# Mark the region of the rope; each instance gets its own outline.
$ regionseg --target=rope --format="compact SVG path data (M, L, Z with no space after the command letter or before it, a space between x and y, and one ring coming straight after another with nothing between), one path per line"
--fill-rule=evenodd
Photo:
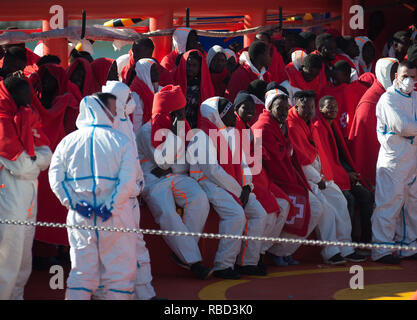
M140 34L132 29L127 28L119 29L99 25L85 26L85 34L84 38L105 41L111 41L118 40L132 42L144 37L171 36L177 28L164 29ZM45 31L28 34L20 31L6 32L0 35L0 45L12 43L21 43L26 42L60 38L79 39L82 32L82 27L78 26L71 26L65 28ZM221 32L216 31L196 30L198 35L210 37L223 37L228 38L242 36L248 34L258 33L264 31L280 29L278 25L267 25L242 30ZM301 28L314 27L327 24L341 19L341 16L331 18L300 23L291 23L283 26L282 29L297 28Z
M417 247L400 245L374 244L347 242L315 240L298 239L267 237L261 237L237 235L188 232L183 232L162 230L144 229L136 229L112 227L91 226L85 225L71 225L59 223L27 221L4 219L0 219L0 224L26 226L62 228L97 231L103 231L129 233L144 234L166 236L179 236L198 237L212 239L224 239L247 240L251 240L268 242L317 246L341 246L368 249L385 249L394 250L417 251Z

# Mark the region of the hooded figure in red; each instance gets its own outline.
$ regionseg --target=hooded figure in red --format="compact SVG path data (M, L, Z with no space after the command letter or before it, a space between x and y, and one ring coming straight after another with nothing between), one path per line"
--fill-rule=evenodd
M100 87L105 85L107 80L118 80L116 79L108 79L108 75L111 68L115 60L110 58L102 57L104 58L99 58L94 60L91 64L92 71L95 79L97 80L98 84Z
M66 131L69 132L76 130L75 123L79 112L78 107L83 97L90 95L93 93L101 91L101 87L95 77L93 73L92 66L86 59L82 58L76 58L73 62L67 69L67 73L69 81L69 90L75 98L77 107L72 109L68 110L65 121L66 125Z
M374 187L376 182L376 166L380 145L377 136L376 127L377 123L376 112L376 105L381 95L385 92L387 88L391 86L399 63L397 59L391 58L382 58L377 61L376 68L376 79L371 87L365 93L360 100L357 106L348 139L348 144L353 160L356 165L359 172L368 185Z
M28 76L38 70L37 62L39 61L40 57L29 49L25 48L25 44L16 44L12 45L6 45L4 49L5 50L6 50L11 47L16 46L20 47L24 49L26 53L26 67L24 68L24 72L25 76ZM0 68L3 68L4 59L3 57L0 61Z
M31 157L35 157L34 149L38 146L49 146L50 142L43 130L39 115L32 107L19 107L19 109L4 84L4 80L0 84L0 99L1 103L0 114L0 134L2 138L0 141L0 156L12 161L15 161L21 154L24 150Z
M215 96L219 96L224 97L226 88L228 83L230 79L230 73L226 67L227 61L227 56L225 51L220 45L215 45L208 51L207 56L207 64L209 68L210 72L211 79L215 92Z
M337 120L335 124L343 134L346 140L349 134L356 108L359 101L368 88L368 87L359 80L351 82L351 68L346 61L339 61L334 65L333 76L334 85L325 87L318 96L319 99L324 96L332 96L336 99L339 106Z
M200 104L207 99L214 96L214 89L211 82L210 73L207 65L206 60L201 52L197 50L189 50L181 56L180 62L175 72L174 80L176 85L180 86L187 100L186 112L186 116L191 128L196 128L200 113L199 108Z
M74 97L68 90L68 76L64 69L58 65L52 64L45 64L40 67L38 72L31 75L30 80L34 88L37 102L34 106L40 114L43 128L51 142L50 147L53 152L58 144L68 133L66 119L67 115L78 111L78 106ZM39 176L38 211L38 216L41 221L50 221L58 223L65 223L67 214L67 210L59 201L50 188L48 177L48 172L44 171ZM46 228L37 228L36 239L42 241L50 243L68 245L68 240L66 229Z

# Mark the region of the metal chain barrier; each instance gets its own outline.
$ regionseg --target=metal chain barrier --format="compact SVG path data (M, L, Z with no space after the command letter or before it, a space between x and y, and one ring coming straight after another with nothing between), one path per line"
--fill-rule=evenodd
M27 221L3 219L0 219L0 224L25 226L62 228L77 229L95 231L103 231L142 234L168 236L181 236L198 237L212 239L223 239L250 240L272 242L276 243L297 244L315 246L344 246L365 249L383 249L407 251L417 251L417 246L378 244L358 243L350 242L330 241L284 238L264 237L260 237L237 235L218 234L206 233L184 232L147 229L136 229L112 227L91 226L83 225L71 225L59 223Z

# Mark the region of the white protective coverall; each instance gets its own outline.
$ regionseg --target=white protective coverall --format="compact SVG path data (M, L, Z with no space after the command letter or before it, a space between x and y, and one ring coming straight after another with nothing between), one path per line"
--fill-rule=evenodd
M69 209L67 224L77 225L124 228L136 228L136 223L131 210L125 211L126 204L134 193L136 187L137 167L133 165L137 160L134 151L131 147L131 141L125 136L112 128L112 122L105 113L97 98L87 95L80 104L80 112L76 123L78 130L66 136L57 147L54 153L49 171L49 179L51 188L64 206ZM71 247L70 252L72 269L67 280L66 299L89 299L99 286L99 280L104 285L105 299L133 299L135 276L137 268L135 253L137 240L137 235L133 233L112 232L69 229L68 234ZM89 219L75 211L76 205L83 200L95 208L105 205L113 214L106 222L94 212Z
M145 178L145 186L142 195L161 230L202 233L210 208L206 195L197 182L188 176L189 166L185 160L185 145L179 137L170 132L165 141L155 149L151 141L151 133L152 125L150 121L142 126L137 137L138 152ZM163 236L165 241L177 257L183 262L190 265L203 260L198 246L198 237ZM158 166L165 170L171 167L172 173L159 178L150 172ZM184 209L182 217L176 212L176 205ZM178 159L174 164L162 159ZM178 144L178 149L172 147Z
M347 242L352 242L351 233L352 225L347 205L347 201L339 187L332 181L326 181L326 189L320 190L317 184L321 181L322 177L320 173L321 171L321 164L319 156L317 156L313 163L306 166L301 166L313 193L320 201L324 210L326 211L326 218L319 221L318 226L318 235L320 240ZM330 253L327 259L333 255L340 252L343 258L355 252L353 247L333 247L326 247L324 251L332 252ZM323 255L325 259L327 258Z
M416 180L417 158L417 146L414 138L417 134L417 93L413 90L410 97L397 89L396 80L380 98L376 107L377 125L377 136L381 146L378 157L376 173L376 185L375 198L376 208L372 216L373 243L411 245L416 246L417 232L417 185ZM392 252L388 249L373 249L372 254L372 259L377 260ZM404 257L415 254L415 251L402 251L399 255Z
M37 179L40 172L48 168L52 155L48 146L42 146L40 147L35 147L36 160L34 162L24 150L14 162L0 156L0 218L34 222L36 221L37 211L37 191L38 183ZM32 270L32 248L35 230L35 227L0 224L0 300L23 300L24 288L28 280Z
M152 65L156 62L152 59L148 58L142 58L136 63L135 68L136 76L146 84L153 93L160 91L160 86L156 83L152 83L151 78L151 72L150 72ZM139 130L143 124L143 116L144 104L140 96L141 95L137 95L137 100L135 99L137 103L136 107L134 110L132 115L133 119L133 130L136 137L139 131Z
M190 175L198 182L207 195L210 202L220 217L219 234L258 236L263 236L266 223L267 214L253 192L251 192L247 203L244 209L233 197L231 193L238 198L241 196L242 186L220 166L217 160L217 150L211 139L204 131L197 129L194 136L187 149L187 156L190 160ZM231 239L221 239L215 258L213 270L222 270L230 267L234 268L235 263L242 266L257 265L260 257L262 242L254 240L250 241L243 241ZM229 147L232 153L235 148L234 128L226 128L218 113L218 106L219 96L205 100L200 107L200 115L206 118L219 128L219 133L223 135L229 143ZM242 172L246 181L245 185L250 185L253 190L250 171L246 164L242 153Z
M136 139L133 129L133 125L129 117L137 105L131 95L130 88L124 83L116 81L107 81L106 85L102 87L102 92L106 92L114 94L117 98L117 112L120 118L120 124L117 130L129 138L133 149L137 159L137 172L136 189L133 194L126 203L124 211L131 210L136 222L136 228L140 229L140 206L136 195L142 192L145 183L137 152ZM156 295L151 283L152 278L149 251L141 233L138 236L138 240L136 248L137 264L135 291L135 298L142 300L148 300Z

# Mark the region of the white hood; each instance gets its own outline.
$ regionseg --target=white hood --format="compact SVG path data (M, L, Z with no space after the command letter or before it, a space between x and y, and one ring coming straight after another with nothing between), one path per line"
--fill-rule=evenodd
M185 27L181 28L177 28L173 34L173 44L176 51L180 54L186 52L186 46L189 34L192 29L190 28Z
M265 95L265 108L268 110L270 110L271 105L275 98L281 95L284 95L288 97L288 95L282 91L278 89L274 89L267 91Z
M397 59L393 58L382 58L377 61L375 69L376 78L382 85L385 89L386 91L392 84L392 82L390 77L391 69L394 64L399 62Z
M210 48L207 54L207 64L209 68L212 60L217 53L221 53L225 54L225 55L227 59L224 48L218 45L214 45L214 46Z
M150 72L152 65L156 62L152 59L148 58L143 58L138 61L135 66L136 76L146 84L153 93L155 91L151 80L151 76Z
M234 58L236 63L237 63L237 60L235 52L233 50L229 49L225 48L227 49L224 49L224 53L226 54L227 59L230 59L232 57Z
M79 114L76 121L76 125L78 129L85 127L94 125L107 126L112 127L112 122L103 110L104 104L101 106L102 102L98 98L91 96L85 96L80 103Z
M200 109L200 114L201 116L206 118L220 129L225 127L225 125L221 119L218 110L218 105L220 98L221 97L213 97L206 100L201 104Z
M304 58L308 55L304 50L295 50L291 55L292 62L295 67L299 72L301 67L301 66L303 63Z
M363 59L362 52L363 54L363 49L364 45L368 42L372 42L368 37L364 36L358 36L360 37L355 37L355 41L359 48L360 53L358 57L357 58L358 64L365 68L367 68L368 67Z
M119 116L122 116L125 110L126 103L130 93L130 89L125 83L118 81L107 81L105 85L102 88L102 92L105 93L110 93L116 96L116 100L117 112Z
M240 56L239 61L240 64L246 63L251 69L258 77L258 79L263 80L263 76L267 70L263 67L261 71L259 71L252 63L250 59L248 51L244 51Z

